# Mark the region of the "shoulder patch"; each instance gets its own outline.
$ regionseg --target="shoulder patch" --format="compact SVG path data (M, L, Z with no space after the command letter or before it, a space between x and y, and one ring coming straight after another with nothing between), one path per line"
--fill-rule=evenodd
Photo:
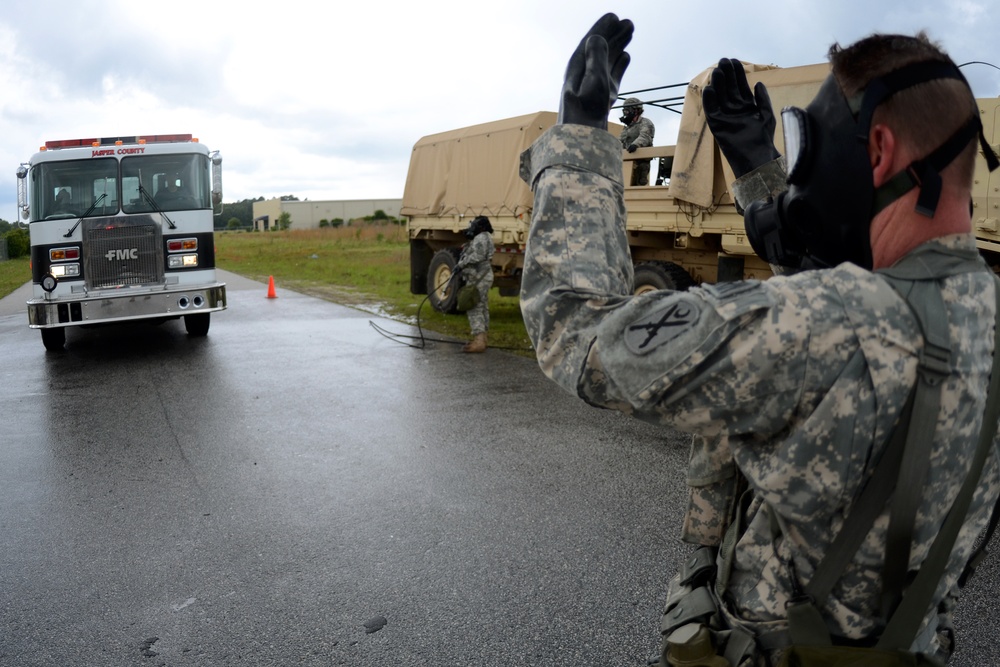
M697 300L689 296L684 295L668 302L649 313L643 315L632 322L625 329L625 344L628 350L637 355L644 355L693 328L701 316L701 306Z

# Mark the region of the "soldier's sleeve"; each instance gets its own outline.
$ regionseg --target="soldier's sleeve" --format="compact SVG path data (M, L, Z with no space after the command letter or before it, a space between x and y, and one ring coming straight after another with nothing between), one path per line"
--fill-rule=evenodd
M738 212L742 214L746 207L754 201L765 200L769 197L773 197L787 189L786 178L786 164L784 156L780 156L779 158L763 165L739 178L731 184L731 190Z
M640 125L640 132L638 137L633 143L640 147L649 147L653 146L655 131L655 127L651 120L644 118Z
M520 298L522 314L543 371L570 391L574 392L594 335L594 330L605 310L629 295L633 281L633 271L625 231L621 145L610 133L585 126L564 124L552 127L521 156L521 176L535 192L531 226L526 246Z

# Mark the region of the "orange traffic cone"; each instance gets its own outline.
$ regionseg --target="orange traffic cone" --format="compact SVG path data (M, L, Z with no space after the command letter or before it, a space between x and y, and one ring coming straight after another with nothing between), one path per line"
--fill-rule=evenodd
M273 276L269 276L269 281L267 294L266 298L277 298Z

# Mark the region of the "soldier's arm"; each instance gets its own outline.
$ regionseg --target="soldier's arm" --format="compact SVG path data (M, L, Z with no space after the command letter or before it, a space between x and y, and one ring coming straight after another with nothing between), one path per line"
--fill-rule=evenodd
M638 137L634 143L640 147L649 147L653 146L655 128L652 122L647 119L643 119L646 121L640 124L640 132Z
M542 369L567 390L576 393L576 384L603 312L631 293L633 272L626 236L620 143L609 132L582 125L557 125L546 132L522 157L522 176L534 190L535 195L521 287L521 310Z

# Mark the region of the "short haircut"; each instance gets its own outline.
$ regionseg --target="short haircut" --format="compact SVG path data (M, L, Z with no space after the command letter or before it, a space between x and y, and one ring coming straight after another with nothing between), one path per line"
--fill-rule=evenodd
M899 91L883 102L874 112L872 123L887 124L900 140L912 147L919 157L925 157L936 149L973 116L979 117L978 105L967 83L956 79L936 79ZM955 65L951 58L921 31L915 36L888 34L874 34L844 48L834 43L829 52L833 74L845 95L849 98L864 90L872 80L905 66L920 62L940 62ZM962 186L971 188L978 146L977 139L971 139L964 151L941 172L946 181L950 175Z

